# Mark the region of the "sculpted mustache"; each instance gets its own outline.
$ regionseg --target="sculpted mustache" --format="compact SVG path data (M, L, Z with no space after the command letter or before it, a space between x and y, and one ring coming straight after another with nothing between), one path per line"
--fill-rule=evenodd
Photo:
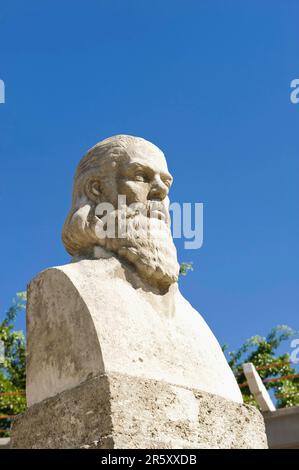
M125 213L127 218L133 217L137 215L141 214L148 217L153 216L155 217L157 212L162 214L167 219L168 215L168 211L164 204L160 201L149 201L145 204L143 203L135 203L133 207L128 206L124 206L116 209L108 213L100 214L96 214L99 219L101 219L105 216L110 215L117 215Z
M146 204L140 204L140 207L136 205L136 211L148 217L152 215L155 215L155 212L158 212L162 213L166 218L167 216L167 210L165 206L162 202L158 201L150 201Z

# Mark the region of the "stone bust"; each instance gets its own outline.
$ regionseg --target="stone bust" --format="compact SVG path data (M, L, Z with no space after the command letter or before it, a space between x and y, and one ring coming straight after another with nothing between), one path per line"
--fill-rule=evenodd
M168 194L173 179L168 170L165 157L161 150L151 143L139 137L117 135L101 142L92 148L79 164L74 180L74 185L72 207L64 226L62 237L66 249L75 259L98 257L101 252L97 247L103 247L107 252L112 252L135 267L141 278L152 287L166 288L178 280L179 267L175 248L170 231L169 203ZM113 236L98 236L103 224L101 218L96 215L96 207L100 204L110 203L114 209L109 215L116 225L121 216L126 220L126 231L121 239L114 231ZM122 208L117 207L120 194L125 202Z
M93 147L79 163L74 180L72 206L64 225L62 237L65 247L72 257L72 263L44 270L29 284L27 319L27 402L31 405L77 386L91 379L112 373L138 380L145 378L182 387L201 390L242 404L241 393L231 370L215 337L202 317L181 294L177 283L179 271L176 250L171 236L168 194L172 181L164 155L155 145L139 137L120 135L104 140Z
M28 286L27 321L27 364L26 393L28 410L13 421L11 448L159 449L230 448L263 448L267 446L263 418L255 408L243 405L240 390L215 337L203 318L180 293L178 282L179 265L170 229L168 192L172 182L163 153L154 145L138 137L120 135L104 140L91 149L81 161L75 174L72 206L63 228L63 243L73 259L68 264L47 269L36 276Z

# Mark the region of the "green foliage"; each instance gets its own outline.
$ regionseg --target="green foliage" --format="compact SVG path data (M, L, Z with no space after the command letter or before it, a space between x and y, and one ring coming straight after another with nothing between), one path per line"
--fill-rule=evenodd
M18 314L25 309L26 301L26 293L22 292L17 294L17 299L13 303L6 313L4 319L0 324L0 341L4 348L4 354L0 356L0 416L8 416L18 414L24 411L26 407L26 402L25 395L15 394L16 392L25 391L25 353L25 339L22 331L14 331L15 320ZM9 431L10 426L10 419L0 418L0 429ZM8 432L0 431L0 437L8 436Z
M187 275L188 271L193 271L193 263L191 262L182 262L180 266L180 269L179 274L185 276Z
M249 339L242 345L238 351L228 353L229 359L229 364L236 376L239 384L245 383L246 379L242 370L242 363L251 362L257 367L269 366L269 367L258 370L259 374L262 379L273 378L278 378L296 374L296 369L289 364L290 356L288 353L278 355L277 350L283 342L294 336L296 332L286 325L279 325L271 330L267 337L254 336ZM273 391L277 400L276 407L281 408L295 406L299 406L299 377L293 379L281 380L265 383L266 388ZM257 406L256 402L250 393L248 386L241 388L245 404L248 403ZM226 345L222 349L224 350L228 349Z

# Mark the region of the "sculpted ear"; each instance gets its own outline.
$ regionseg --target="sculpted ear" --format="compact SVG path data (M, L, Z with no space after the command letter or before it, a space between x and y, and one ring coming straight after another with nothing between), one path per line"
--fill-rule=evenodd
M101 193L102 195L101 189L101 185L99 179L95 178L91 178L86 181L85 186L85 193L88 198L94 202L98 203L101 199Z

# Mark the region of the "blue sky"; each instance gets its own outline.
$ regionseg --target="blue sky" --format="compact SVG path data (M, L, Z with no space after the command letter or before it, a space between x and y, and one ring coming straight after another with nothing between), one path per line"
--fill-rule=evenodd
M299 288L298 251L299 230L298 140L299 106L290 102L290 81L299 77L299 5L297 0L278 1L200 0L193 1L81 0L22 1L2 0L0 16L0 77L6 84L6 103L0 105L0 144L1 172L0 201L2 225L0 234L1 260L0 312L4 312L16 292L24 289L28 281L42 269L69 261L60 239L61 228L70 205L72 178L76 165L87 149L103 138L120 133L138 135L153 141L165 151L175 181L171 193L173 202L204 202L204 246L198 251L185 251L181 241L177 242L180 261L194 261L194 271L180 281L182 292L203 315L221 343L228 343L232 350L253 334L266 334L273 326L284 323L298 329ZM24 327L24 319L17 326Z

